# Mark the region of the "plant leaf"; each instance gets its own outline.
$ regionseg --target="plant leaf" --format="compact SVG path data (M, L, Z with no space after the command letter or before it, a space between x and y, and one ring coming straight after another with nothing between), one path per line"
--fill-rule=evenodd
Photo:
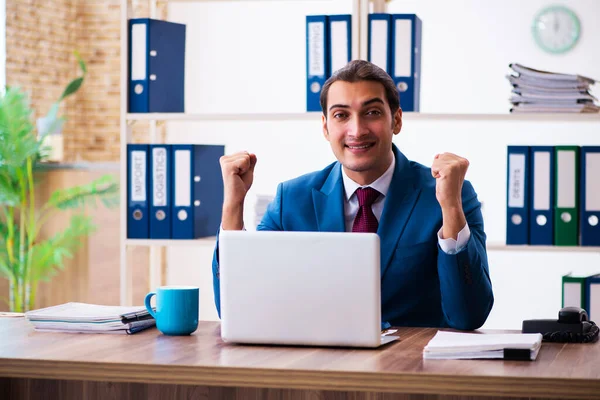
M95 200L100 199L107 205L112 205L119 194L119 187L112 175L105 175L87 184L72 187L58 190L53 193L48 201L48 206L60 209L70 209L83 207L87 204L95 205Z
M87 73L87 68L85 63L80 55L78 51L74 51L74 54L82 71L84 75Z
M59 100L62 100L68 96L74 93L80 88L82 84L84 79L83 77L79 77L70 82L65 89Z
M66 258L72 258L74 253L81 246L82 238L95 231L96 227L93 223L91 216L79 215L75 215L71 217L70 224L65 230L56 234L52 237L46 240L36 243L33 248L32 273L33 281L50 279L53 276L60 270L64 268L64 262Z
M15 207L19 205L20 197L11 179L8 175L4 174L0 174L0 206Z

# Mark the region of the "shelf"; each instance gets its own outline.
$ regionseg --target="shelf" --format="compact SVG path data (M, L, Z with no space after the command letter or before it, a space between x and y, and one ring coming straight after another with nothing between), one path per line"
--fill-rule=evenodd
M173 246L204 246L209 245L214 246L216 241L216 236L204 238L188 240L168 239L126 239L126 246L136 246L147 247L158 246L162 247Z
M589 252L596 253L600 254L600 246L554 246L520 245L507 245L503 243L488 243L486 247L488 251L513 251L536 252Z
M253 114L249 113L235 114L196 114L174 113L131 113L127 114L127 121L148 121L152 120L161 121L284 121L288 120L295 121L301 120L312 121L320 121L321 116L321 112L307 112L305 113L259 113Z
M320 121L321 112L305 112L303 113L251 113L229 114L197 114L175 113L128 113L126 117L128 121L251 121ZM404 112L403 120L446 121L452 120L461 121L529 121L533 122L548 121L571 122L600 122L600 113L578 114L563 113L551 114L546 113L528 114L461 114L427 113Z

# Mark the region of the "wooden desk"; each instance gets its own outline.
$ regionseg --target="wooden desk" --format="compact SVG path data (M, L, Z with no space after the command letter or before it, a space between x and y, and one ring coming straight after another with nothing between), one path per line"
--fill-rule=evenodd
M190 337L166 337L154 329L133 335L74 334L34 332L25 319L0 319L0 399L56 398L63 399L147 398L286 399L438 399L445 396L455 399L461 396L490 396L575 399L598 399L600 395L600 344L544 344L535 362L490 360L422 360L422 349L435 333L435 329L403 328L399 330L401 340L376 350L230 345L220 340L220 324L216 322L201 322L198 330Z

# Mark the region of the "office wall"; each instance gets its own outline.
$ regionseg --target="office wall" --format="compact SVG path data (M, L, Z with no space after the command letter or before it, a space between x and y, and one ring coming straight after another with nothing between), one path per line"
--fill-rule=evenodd
M65 101L61 111L68 119L63 129L64 143L64 161L119 161L120 65L120 15L120 0L58 0L50 2L40 2L16 0L6 0L6 81L8 85L22 87L30 96L35 118L45 115L53 103L57 100L69 81L80 74L73 52L77 49L87 64L88 72L85 82L79 92ZM129 0L133 17L149 17L149 10L147 0ZM134 129L134 140L141 141L146 139L147 124L139 123ZM166 18L165 2L156 7L158 18Z
M317 1L251 2L172 4L169 9L169 19L188 24L186 64L186 111L192 113L303 112L305 108L305 51L304 16L310 14L351 13L351 1ZM583 37L575 50L563 56L548 56L534 46L530 33L531 20L545 2L504 1L500 2L422 0L418 1L391 1L389 12L417 12L423 19L422 112L432 113L507 113L509 106L510 87L505 80L509 62L518 62L535 67L584 74L600 79L600 63L599 28L590 21L600 16L600 3L592 1L564 1L576 10L582 22ZM405 118L403 130L394 140L410 159L429 165L437 152L450 151L469 158L471 165L467 177L474 185L482 202L488 243L503 243L505 233L506 144L598 144L598 122L476 120L472 119ZM321 167L335 159L322 136L319 121L262 121L172 122L167 125L171 142L226 144L228 153L244 149L256 152L258 159L255 182L246 202L245 224L251 228L254 222L252 213L256 194L273 194L278 182ZM567 272L600 272L600 253L525 252L489 250L490 270L496 296L495 306L485 328L519 328L523 318L555 318L560 305L560 276ZM196 248L174 247L169 250L169 281L175 283L195 281L202 286L202 319L216 319L212 300L211 245L200 245Z

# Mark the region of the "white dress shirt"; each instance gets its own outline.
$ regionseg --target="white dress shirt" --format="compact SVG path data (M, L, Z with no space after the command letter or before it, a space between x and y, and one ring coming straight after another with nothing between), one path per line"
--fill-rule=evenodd
M395 156L393 156L392 163L383 175L371 184L366 186L362 186L349 178L342 167L342 174L345 193L344 209L345 219L345 227L347 232L351 232L355 217L358 212L359 206L357 195L355 193L357 188L364 187L371 187L381 193L380 195L372 205L372 211L379 222L382 214L386 196L392 179L395 167ZM457 240L451 238L441 239L442 227L438 232L438 242L442 250L448 254L455 254L465 247L470 237L470 231L467 223L464 228L458 233Z

